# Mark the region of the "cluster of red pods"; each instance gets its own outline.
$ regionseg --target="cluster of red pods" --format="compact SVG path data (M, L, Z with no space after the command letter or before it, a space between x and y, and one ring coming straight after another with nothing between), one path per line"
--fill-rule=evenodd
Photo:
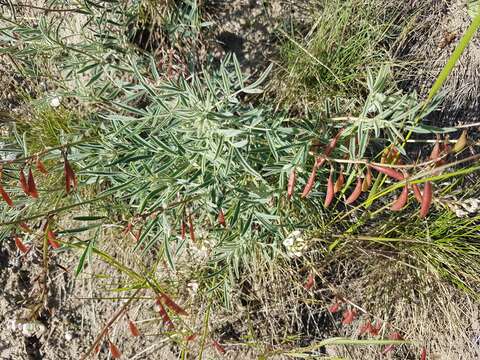
M39 199L39 194L34 175L34 168L40 173L47 176L49 173L46 167L39 157L35 156L26 161L26 163L20 168L19 175L19 184L24 194L34 199ZM64 164L65 189L68 194L72 188L77 189L78 182L74 171L67 158L66 153L63 154ZM47 218L42 228L49 243L52 248L57 249L61 246L59 243L54 232L50 229L50 225ZM14 235L15 244L19 251L24 254L28 253L31 248L23 243L22 239L18 236ZM10 196L0 184L0 195L9 207L14 207L14 203ZM19 226L25 233L32 233L32 231L25 222L20 222ZM28 175L26 176L24 171L26 166L28 166ZM0 170L0 177L1 175L1 168Z
M409 189L411 188L416 199L420 204L420 217L423 218L427 216L432 202L432 197L433 189L430 181L424 181L423 190L422 192L418 184L408 184L409 175L403 167L401 171L396 169L401 162L398 151L393 147L389 147L384 153L380 164L368 163L365 164L365 175L359 175L356 180L354 189L346 199L344 204L352 204L359 198L362 193L368 191L372 184L372 169L397 181L404 183L402 191L395 201L391 204L390 209L393 211L400 211L407 205L409 193ZM445 165L445 159L448 154L452 152L457 152L463 149L466 145L467 139L465 130L456 143L455 147L451 150L447 138L442 143L438 137L431 153L429 162L435 167ZM318 170L322 167L336 146L339 139L342 133L341 129L335 137L331 139L321 155L317 155L309 177L301 194L301 198L306 198L310 193L314 186ZM324 203L325 208L330 206L334 198L336 193L342 189L345 183L342 165L339 174L335 182L334 179L334 172L332 166L327 182ZM287 187L287 198L291 199L295 191L295 186L297 178L296 170L294 167L290 174Z

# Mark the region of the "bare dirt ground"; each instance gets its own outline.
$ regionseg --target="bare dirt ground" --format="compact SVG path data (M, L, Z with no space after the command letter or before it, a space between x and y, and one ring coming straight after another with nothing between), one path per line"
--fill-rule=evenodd
M0 359L11 360L44 359L49 360L80 359L111 316L125 300L116 298L109 289L123 281L111 268L98 261L92 261L81 276L75 278L74 273L80 255L63 251L57 252L49 259L47 284L48 296L40 302L42 309L38 322L32 323L27 318L41 297L44 269L42 255L39 249L21 257L12 241L2 244L0 251ZM480 340L479 308L467 297L447 288L442 296L432 300L430 305L404 301L391 305L398 314L409 314L399 326L411 329L412 334L428 341L437 359L480 359ZM266 6L263 1L238 0L227 2L215 0L207 6L217 13L212 17L217 23L212 41L222 51L236 53L248 71L255 72L265 67L274 52L276 18L294 11L300 19L304 10L301 6L294 6L291 1L273 1L271 6ZM278 299L283 297L286 305L297 297L284 286L289 277L278 276L265 280L266 292L250 292L250 302L244 302L243 311L215 319L214 331L222 341L229 342L248 334L248 325L241 319L252 317L258 326L258 334L273 337L273 328L277 327L278 333L287 332L294 327L311 340L327 335L322 327L326 319L310 317L312 313L302 313L302 305L292 305L291 312L279 307ZM468 19L462 1L433 1L431 13L420 18L431 31L417 34L410 40L402 57L423 54L425 59L434 59L434 63L422 61L419 66L421 73L420 78L406 82L406 86L418 88L421 93L445 62L455 43L443 44L446 32L455 32L459 35L465 30ZM125 359L176 359L179 355L178 348L173 347L154 325L160 322L151 300L147 299L142 307L136 306L129 310L130 316L139 320L139 327L143 335L137 338L129 337L125 319L110 333L110 338L123 349ZM479 86L480 44L478 38L469 48L448 84L446 114L457 122L470 122L478 118L479 106L477 93ZM22 79L15 74L14 68L4 66L1 81L0 113L13 110L18 104L12 91L15 86L22 86ZM205 358L222 358L241 359L256 358L253 352L233 345L228 347L226 356L222 356L212 348L207 349ZM356 282L345 286L345 291L352 294L352 300L363 295L355 292L365 286L365 279L359 278ZM192 328L201 324L207 304L197 304L191 322ZM195 295L187 292L180 295L180 303L188 305L195 302ZM101 346L97 359L110 359L107 346ZM362 359L378 358L366 352L358 352L354 358ZM415 358L416 354L405 353L397 355L403 359ZM328 349L330 355L344 353L341 349ZM128 262L128 255L120 251L117 255ZM110 245L109 251L122 249L120 244L116 247ZM463 329L450 324L465 324ZM300 319L300 323L294 324L292 319ZM392 273L392 282L397 277Z

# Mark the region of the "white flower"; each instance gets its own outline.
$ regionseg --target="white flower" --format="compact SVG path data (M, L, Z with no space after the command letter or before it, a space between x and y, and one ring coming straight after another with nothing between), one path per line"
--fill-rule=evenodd
M286 247L287 251L287 255L291 257L301 257L306 249L306 245L305 241L302 237L303 233L299 230L295 230L287 236L283 242L283 245Z
M295 239L292 237L288 237L283 241L283 245L288 248L292 246L294 243Z
M61 103L61 97L57 96L53 97L50 101L50 106L54 107L55 108L59 107Z
M199 285L197 282L193 281L187 284L187 287L191 297L194 297L198 291Z
M454 210L457 217L464 217L468 215L468 212L463 210L459 208L455 208Z
M298 238L302 236L302 232L299 230L295 230L287 236L283 242L283 245L288 248L289 247L293 246L293 245Z
M478 211L480 207L480 200L475 198L468 198L470 199L465 199L461 204L461 205L466 211L470 213L474 213Z

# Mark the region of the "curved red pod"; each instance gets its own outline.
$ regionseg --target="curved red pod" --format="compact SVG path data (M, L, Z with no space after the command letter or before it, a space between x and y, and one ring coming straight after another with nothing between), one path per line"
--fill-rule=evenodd
M219 341L214 340L213 339L212 344L217 351L222 354L225 354L226 352L225 348L218 342Z
M49 174L48 173L48 171L42 161L38 158L36 160L36 167L38 171L45 175Z
M324 207L327 208L331 203L334 197L334 189L333 174L331 171L327 183L327 190L325 199L324 203Z
M313 274L311 273L309 273L307 277L306 283L305 283L304 287L306 290L310 290L314 285L315 283L315 279Z
M334 185L334 193L336 193L340 191L342 189L345 182L344 176L343 173L343 166L340 171L339 177L337 179Z
M34 198L38 198L39 196L31 168L30 167L28 175L28 179L27 183L29 195Z
M163 293L162 292L157 300L157 303L162 302L169 308L178 315L188 315L188 314L182 307L177 304L167 295Z
M427 181L424 186L424 188L421 205L420 214L420 218L425 218L428 214L432 200L432 186L430 181Z
M26 246L18 236L15 236L15 244L19 251L25 254L29 251L29 247Z
M356 201L361 194L362 192L362 182L363 182L361 177L358 177L357 179L357 183L355 188L348 198L347 199L345 203L348 204L350 204Z
M218 223L224 227L226 227L226 224L224 214L222 209L220 209L218 215L217 219Z
M309 177L302 193L301 196L303 198L307 197L308 195L311 191L314 185L317 171L318 171L318 163L319 162L315 161L314 165L312 168L312 169L311 173Z
M393 178L400 181L403 180L404 180L404 175L400 172L389 167L384 167L371 164L369 164L369 166L377 171Z
M24 168L20 169L19 177L19 181L22 189L23 191L26 195L30 195L26 178L24 173L23 169Z
M57 242L55 234L51 229L47 230L47 238L49 243L52 247L52 248L56 249L60 248L61 245Z
M133 321L129 319L128 322L128 324L129 330L132 336L136 337L140 336L140 333L137 326L136 325Z
M121 358L122 354L118 347L110 341L109 342L109 348L112 358L117 359Z
M157 302L158 306L159 306L159 310L158 310L164 324L168 329L174 329L174 327L173 323L168 315L168 314L165 309L161 302Z
M441 151L440 146L440 141L438 137L437 138L435 144L433 148L430 156L430 160L434 160L435 161L439 159Z
M343 129L340 129L338 133L335 136L335 137L330 140L330 142L325 149L324 154L328 157L334 149L336 146L339 138L343 132Z
M184 240L186 235L186 223L182 218L181 225L181 239Z
M412 184L413 192L414 190L414 195L416 199L419 203L422 203L422 198L423 196L418 185L419 184Z
M8 194L3 188L0 184L0 194L5 202L11 207L15 206L14 205L13 202Z
M403 188L403 189L401 193L397 199L392 205L391 208L392 211L398 211L402 210L407 203L408 199L408 185L406 184Z
M345 325L351 324L356 317L357 313L355 309L348 309L343 313L342 324Z

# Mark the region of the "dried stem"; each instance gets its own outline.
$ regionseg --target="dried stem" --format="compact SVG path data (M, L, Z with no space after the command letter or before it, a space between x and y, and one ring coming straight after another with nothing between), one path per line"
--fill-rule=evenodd
M99 343L100 343L107 333L110 327L123 315L134 299L136 299L136 295L143 289L139 287L135 292L122 306L110 319L105 325L95 339L95 340L88 350L83 356L80 360L86 360L88 357L94 350Z
M92 140L90 139L83 139L78 141L64 144L54 147L47 148L30 156L14 159L10 160L6 160L0 159L0 164L21 163L23 163L44 155L52 151L57 150L62 150L79 144L83 143L88 140Z

